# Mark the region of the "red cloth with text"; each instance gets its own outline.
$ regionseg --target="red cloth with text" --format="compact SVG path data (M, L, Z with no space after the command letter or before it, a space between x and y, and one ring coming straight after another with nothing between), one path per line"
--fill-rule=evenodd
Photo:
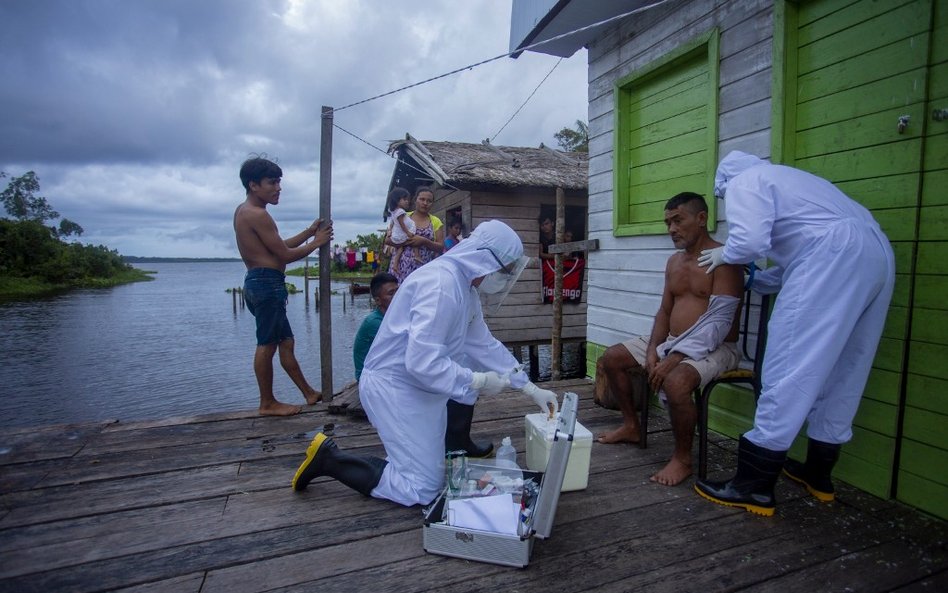
M584 258L564 258L563 263L564 274L562 291L563 297L563 302L572 302L577 303L581 301L583 276L585 262ZM555 269L553 260L542 260L542 294L544 303L552 303L554 296Z

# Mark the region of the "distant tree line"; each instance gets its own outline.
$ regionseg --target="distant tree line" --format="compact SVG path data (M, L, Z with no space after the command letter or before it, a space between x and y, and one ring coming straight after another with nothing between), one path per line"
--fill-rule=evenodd
M124 262L118 252L103 245L94 246L64 241L66 237L82 235L83 230L80 225L59 215L44 197L36 195L40 188L39 179L32 170L21 176L9 178L5 172L0 171L0 179L10 178L7 188L0 194L0 200L7 216L0 218L0 277L27 278L54 285L80 286L97 284L97 280L126 276L133 272L133 267Z

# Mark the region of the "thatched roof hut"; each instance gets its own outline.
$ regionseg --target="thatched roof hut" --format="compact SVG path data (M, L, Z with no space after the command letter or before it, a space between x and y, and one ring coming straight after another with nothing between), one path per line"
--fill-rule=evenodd
M585 193L588 186L588 157L587 153L558 151L542 145L538 148L494 146L486 140L479 144L455 142L420 141L407 134L405 139L392 142L389 147L389 153L396 155L398 159L389 188L399 186L413 192L417 186L434 184L440 187L468 190L506 190L529 191L560 188Z
M419 141L409 134L402 140L392 142L388 150L398 158L389 188L402 187L413 193L418 186L430 186L435 191L432 213L446 222L457 218L470 230L485 220L499 219L510 225L521 237L527 255L536 256L540 253L538 217L554 215L557 190L563 190L565 210L565 224L577 241L585 236L587 224L588 186L588 157L586 153L558 151L544 146L537 148L495 146L486 141L479 144L452 142ZM532 346L551 343L553 327L552 305L543 298L543 281L539 259L535 260L524 272L499 312L489 317L488 324L495 336L506 344ZM561 336L564 341L582 342L585 338L586 304L584 295L564 307Z

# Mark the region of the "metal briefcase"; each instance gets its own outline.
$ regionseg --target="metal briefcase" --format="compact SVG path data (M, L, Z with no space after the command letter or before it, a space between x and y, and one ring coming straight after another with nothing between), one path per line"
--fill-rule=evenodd
M524 525L524 535L517 535L453 526L442 521L448 492L444 490L426 511L423 528L423 545L425 550L430 553L477 561L517 567L528 566L535 536L541 539L550 538L556 510L567 467L576 422L578 395L569 391L564 397L547 466L544 472L523 471L523 479L532 478L540 483L539 492L531 507L529 523ZM476 468L477 464L472 462L471 466Z

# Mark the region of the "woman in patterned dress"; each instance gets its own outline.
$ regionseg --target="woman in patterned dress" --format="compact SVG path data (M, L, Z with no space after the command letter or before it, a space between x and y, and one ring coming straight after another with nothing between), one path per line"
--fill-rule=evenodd
M415 210L409 214L416 227L415 236L404 243L405 249L396 268L391 266L389 271L397 277L400 284L410 274L422 265L429 262L442 253L443 249L444 230L442 220L429 213L434 200L433 190L426 186L420 186L415 193Z

